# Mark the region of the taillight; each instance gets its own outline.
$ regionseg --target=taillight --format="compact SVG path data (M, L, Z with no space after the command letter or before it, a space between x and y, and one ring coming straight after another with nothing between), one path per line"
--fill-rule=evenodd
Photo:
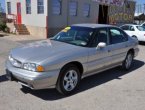
M145 34L144 35L145 37Z

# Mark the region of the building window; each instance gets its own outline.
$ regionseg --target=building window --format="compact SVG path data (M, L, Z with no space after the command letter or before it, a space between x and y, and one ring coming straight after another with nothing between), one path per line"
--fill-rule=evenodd
M72 0L69 4L69 15L72 16L77 16L77 2L73 1Z
M26 0L26 14L31 14L31 0Z
M37 0L37 4L38 14L44 14L44 0Z
M11 2L7 2L7 10L8 14L11 14Z
M90 4L85 3L83 7L83 14L85 17L89 17L90 13Z
M61 13L61 1L59 0L52 0L52 13L55 15L60 15Z

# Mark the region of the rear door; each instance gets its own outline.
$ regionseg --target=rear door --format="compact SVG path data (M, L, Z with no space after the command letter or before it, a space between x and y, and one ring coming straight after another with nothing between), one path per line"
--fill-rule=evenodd
M112 65L115 65L120 63L125 59L127 52L129 48L128 37L123 31L117 28L109 28L109 32L110 44L110 50L112 59L111 63L112 61Z
M133 36L135 35L135 30L134 26L130 25L125 25L120 28L125 31L128 35L132 37Z

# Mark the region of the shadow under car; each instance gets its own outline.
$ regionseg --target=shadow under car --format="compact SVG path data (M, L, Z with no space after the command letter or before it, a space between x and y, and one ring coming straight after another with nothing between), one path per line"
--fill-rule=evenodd
M79 87L71 96L78 93L82 92L95 87L99 85L103 84L115 79L121 80L121 78L120 77L127 74L131 73L131 72L140 68L144 65L144 62L138 60L134 60L134 62L132 68L128 71L121 70L120 67L117 67L100 73L83 79L80 83ZM38 90L34 90L21 88L21 91L25 93L25 94L29 94L28 93L40 98L44 100L56 100L61 99L67 97L60 94L54 89L50 89Z

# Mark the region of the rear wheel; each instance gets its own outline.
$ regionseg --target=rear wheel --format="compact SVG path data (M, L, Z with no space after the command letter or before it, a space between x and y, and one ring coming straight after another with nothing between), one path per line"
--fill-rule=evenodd
M59 79L58 80L57 85L56 87L59 92L64 95L68 95L70 94L77 88L80 81L80 72L76 66L72 65L68 65L62 69L60 73Z
M137 36L133 35L132 37L137 39L138 40Z
M122 65L123 69L128 70L131 68L133 60L133 53L131 52L129 52L126 57Z

